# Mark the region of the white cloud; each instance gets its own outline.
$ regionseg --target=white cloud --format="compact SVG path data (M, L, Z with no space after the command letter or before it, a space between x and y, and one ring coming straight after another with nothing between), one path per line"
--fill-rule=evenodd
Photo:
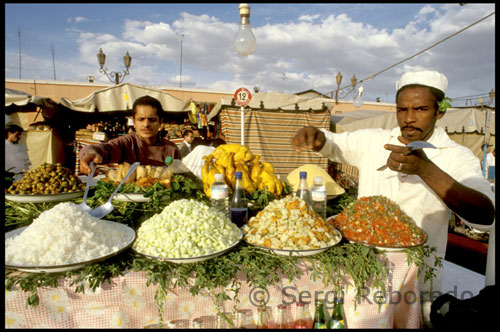
M74 23L78 23L87 22L90 20L84 17L78 16L80 17L75 17L74 21L76 22Z
M68 69L69 81L72 74L79 78L90 74L105 80L98 72L96 54L101 47L107 56L106 65L111 70L123 70L123 56L127 50L133 58L128 81L146 85L161 86L179 86L180 45L179 34L183 32L183 86L230 91L242 86L250 87L259 86L265 91L285 91L291 93L314 88L324 94L336 89L335 76L339 70L344 77L341 86L349 85L353 73L359 81L414 54L464 27L494 10L494 4L469 4L462 7L457 4L428 5L422 7L406 25L392 30L388 21L382 28L372 26L340 12L302 13L295 18L291 17L284 23L274 23L272 18L260 18L265 24L252 27L257 43L255 52L249 56L241 56L234 51L232 44L238 28L238 22L204 14L199 15L183 12L174 20L164 21L153 21L134 19L124 19L121 34L116 35L92 32L87 29L71 30L77 45L80 58L58 58L58 66ZM393 102L394 83L406 69L434 69L445 73L449 79L449 95L468 95L489 91L494 85L494 72L495 18L491 17L483 22L416 57L391 69L364 83L364 97L370 101L382 96L383 101ZM17 77L15 55L6 53L6 77ZM49 72L52 67L47 57L44 73ZM474 85L466 83L474 80L484 83Z
M321 16L318 14L314 15L303 15L298 18L298 21L308 21L310 22L318 19Z
M90 20L88 18L80 16L76 16L78 17L71 17L67 19L67 22L71 24L72 23L80 23L89 22Z

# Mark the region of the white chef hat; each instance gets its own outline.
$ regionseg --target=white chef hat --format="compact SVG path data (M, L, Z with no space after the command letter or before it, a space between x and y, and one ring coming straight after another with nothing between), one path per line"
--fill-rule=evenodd
M432 87L437 89L445 93L448 83L448 79L442 74L436 71L428 71L407 72L401 76L400 80L396 84L396 91L398 91L405 86L415 84Z

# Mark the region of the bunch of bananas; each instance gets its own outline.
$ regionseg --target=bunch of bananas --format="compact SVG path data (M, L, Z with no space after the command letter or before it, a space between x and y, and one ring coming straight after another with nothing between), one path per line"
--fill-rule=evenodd
M218 173L223 174L225 182L228 186L230 194L235 186L235 178L234 174L237 170L242 173L242 181L245 191L252 195L257 190L264 190L267 186L267 191L277 196L281 195L283 188L283 183L274 175L274 166L270 163L260 161L260 155L252 155L251 151L246 147L239 144L225 144L217 147L211 154L204 157L204 164L201 171L203 185L205 194L210 198L211 196L211 186L215 180L214 175Z

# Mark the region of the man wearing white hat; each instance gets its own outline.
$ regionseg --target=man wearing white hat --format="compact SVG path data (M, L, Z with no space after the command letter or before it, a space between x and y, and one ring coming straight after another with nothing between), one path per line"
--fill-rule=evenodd
M428 235L427 245L437 248L437 254L444 259L446 247L449 221L449 209L453 211L470 226L486 231L493 228L495 215L494 196L489 184L482 175L480 161L469 149L452 141L443 129L436 126L436 121L444 116L446 111L445 93L447 86L447 78L441 73L434 71L406 72L396 84L396 115L399 127L388 130L379 128L367 129L337 134L310 126L300 129L290 143L297 149L309 148L334 161L355 166L359 169L358 197L378 195L386 196L400 206ZM425 141L431 143L436 147L410 151L407 145L414 141ZM430 296L430 283L424 283L422 275L420 281L423 301L436 299L436 295ZM442 272L439 268L431 289L439 292L441 288ZM429 266L434 266L434 256L426 260ZM381 165L387 165L385 169L379 171Z

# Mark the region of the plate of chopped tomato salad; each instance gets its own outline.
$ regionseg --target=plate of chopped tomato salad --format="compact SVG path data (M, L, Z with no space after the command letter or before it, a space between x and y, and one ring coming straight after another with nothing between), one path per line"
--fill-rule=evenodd
M385 250L399 250L423 245L427 240L427 235L425 231L416 225L412 218L407 215L397 204L386 197L382 196L369 196L362 197L348 205L340 214L330 217L327 221L340 231L343 237L350 241L359 243Z

